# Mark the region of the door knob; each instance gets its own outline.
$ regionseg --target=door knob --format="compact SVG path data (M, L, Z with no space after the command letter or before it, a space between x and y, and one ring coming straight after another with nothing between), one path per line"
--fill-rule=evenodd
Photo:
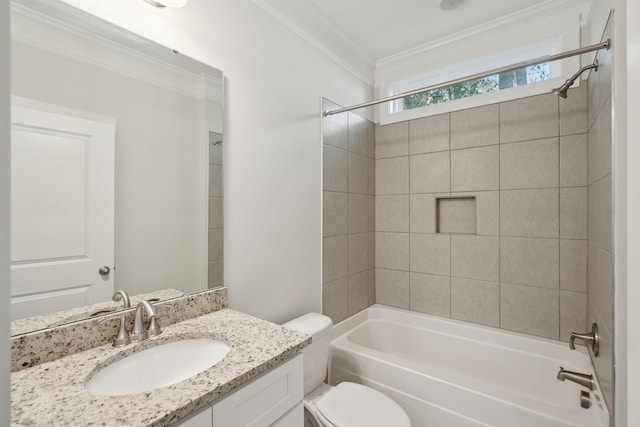
M108 266L104 266L99 269L99 274L103 276L109 275L110 271L110 268Z

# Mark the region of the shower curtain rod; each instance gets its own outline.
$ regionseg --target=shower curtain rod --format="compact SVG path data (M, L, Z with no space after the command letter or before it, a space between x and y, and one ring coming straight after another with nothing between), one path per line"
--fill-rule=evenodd
M358 109L387 102L445 87L478 79L505 72L511 71L525 67L558 60L602 49L610 49L611 43L611 39L607 39L606 41L589 46L553 55L549 55L499 68L461 78L395 95L364 103L359 104L349 107L323 112L323 117L329 116Z

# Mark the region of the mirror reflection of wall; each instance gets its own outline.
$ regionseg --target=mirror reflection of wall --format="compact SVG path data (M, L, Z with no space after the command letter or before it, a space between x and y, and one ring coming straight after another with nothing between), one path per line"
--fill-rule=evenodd
M131 296L169 288L191 293L222 284L222 244L209 248L209 220L213 218L212 227L222 240L222 208L214 205L210 216L209 178L209 159L215 160L214 171L222 171L222 156L209 156L209 132L215 132L221 138L223 117L222 72L181 55L57 1L30 0L12 4L11 82L14 99L92 118L107 118L115 124L114 261L95 260L98 264L110 267L114 289L125 289ZM58 298L64 304L47 307L46 299L49 295L38 296L38 291L12 289L12 299L32 299L40 305L28 316L98 302L96 296L82 288L82 280L77 280L62 290L76 289L71 297ZM41 265L51 259L34 260ZM97 267L94 274L100 278Z
M208 288L213 288L223 286L223 220L223 164L222 160L223 146L223 135L219 133L210 131L209 136L209 231L208 284Z

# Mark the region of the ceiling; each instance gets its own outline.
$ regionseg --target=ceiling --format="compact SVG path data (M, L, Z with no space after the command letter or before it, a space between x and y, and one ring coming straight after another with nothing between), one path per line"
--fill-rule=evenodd
M440 0L311 0L314 6L343 33L373 59L377 60L438 39L486 22L544 2L547 0L463 0L462 5L453 10L445 11L440 8Z

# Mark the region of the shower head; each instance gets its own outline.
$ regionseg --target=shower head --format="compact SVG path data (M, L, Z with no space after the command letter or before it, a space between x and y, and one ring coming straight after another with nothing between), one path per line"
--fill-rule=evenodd
M559 87L552 90L552 94L553 93L563 98L567 98L567 92L570 87L574 84L575 80L579 78L582 73L593 68L596 72L598 69L598 62L596 59L593 63L583 67L568 79Z

